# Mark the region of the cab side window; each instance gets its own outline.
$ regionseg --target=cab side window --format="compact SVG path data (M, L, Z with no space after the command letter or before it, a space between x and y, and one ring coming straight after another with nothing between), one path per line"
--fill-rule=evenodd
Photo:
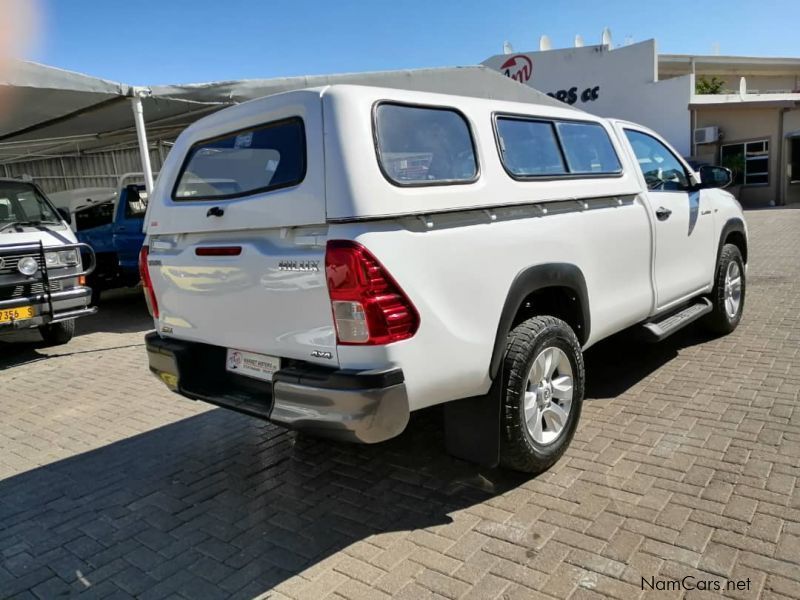
M81 231L111 224L114 216L114 206L113 202L106 202L93 206L75 213L76 230Z
M147 192L139 189L137 185L130 185L127 188L125 211L125 218L128 219L144 218L147 207Z
M3 221L9 221L15 217L14 212L10 199L4 197L0 197L0 226Z
M688 191L690 187L689 178L683 165L663 143L650 135L637 131L625 129L625 133L632 147L649 190L654 191Z

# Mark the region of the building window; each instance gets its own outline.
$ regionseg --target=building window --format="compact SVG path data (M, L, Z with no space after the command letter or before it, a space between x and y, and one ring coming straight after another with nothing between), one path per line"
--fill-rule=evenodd
M791 177L790 179L791 183L800 183L800 137L794 137L790 139L790 151Z
M769 185L769 140L760 140L749 142L723 145L721 151L721 163L732 170L734 178L733 183L741 185Z

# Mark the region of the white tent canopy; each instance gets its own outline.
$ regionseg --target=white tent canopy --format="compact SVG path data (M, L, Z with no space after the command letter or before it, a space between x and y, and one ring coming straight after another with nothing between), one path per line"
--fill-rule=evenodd
M122 148L140 146L142 162L148 161L147 140L172 140L188 125L202 116L228 105L289 90L343 83L360 84L563 106L560 102L483 66L458 67L219 82L197 84L136 87L30 62L17 61L0 81L0 165L10 165L46 159L81 156ZM140 101L144 119L139 124L138 135L134 108Z
M180 130L203 114L220 108L220 103L200 103L187 99L160 98L131 86L19 60L0 83L3 107L0 117L0 164L66 155L115 146L136 140L134 116L127 100L144 92L143 102L146 119L155 134L163 132L174 138Z
M188 100L196 102L237 103L290 90L339 84L354 84L452 94L559 106L564 108L564 104L528 86L521 85L495 71L482 66L468 66L325 75L266 79L238 80L195 84L154 86L149 88L154 97Z

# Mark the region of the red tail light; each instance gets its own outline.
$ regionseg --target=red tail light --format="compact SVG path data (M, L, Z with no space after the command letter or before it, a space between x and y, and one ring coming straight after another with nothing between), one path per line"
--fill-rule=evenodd
M338 343L346 345L381 345L411 338L419 327L419 316L414 306L388 272L368 250L356 242L340 240L335 240L327 242L325 262L327 283L336 326Z
M154 292L148 266L149 247L145 245L141 249L139 256L139 269L145 297L150 314L155 318L159 318L159 310L157 301Z

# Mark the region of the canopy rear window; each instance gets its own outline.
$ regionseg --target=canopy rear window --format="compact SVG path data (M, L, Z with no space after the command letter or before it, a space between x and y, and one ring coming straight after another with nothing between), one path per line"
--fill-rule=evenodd
M374 124L378 159L384 175L395 185L437 185L473 182L478 176L478 168L472 136L466 120L457 110L443 107L404 105L385 102L376 107Z
M301 182L305 176L306 164L305 134L302 120L296 117L240 131L197 143L190 149L173 192L173 200L214 200L239 197L295 185Z

